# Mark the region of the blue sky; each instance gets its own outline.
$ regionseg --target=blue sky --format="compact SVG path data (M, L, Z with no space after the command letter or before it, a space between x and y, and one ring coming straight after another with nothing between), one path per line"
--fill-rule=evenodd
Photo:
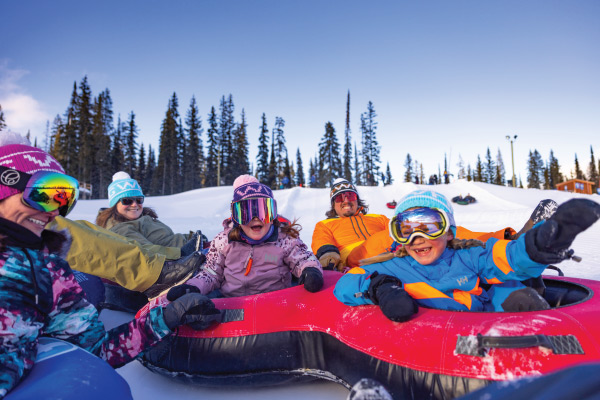
M111 91L115 113L124 119L134 110L141 142L157 147L160 127L171 94L177 92L182 115L186 113L191 97L195 95L205 128L211 105L217 108L222 95L233 95L238 120L243 107L249 124L250 162L255 162L261 114L265 112L271 129L276 116L283 117L289 153L294 158L299 147L306 167L314 155L326 122L331 121L342 144L347 91L351 92L351 128L354 141L360 142L360 115L372 100L378 115L378 139L382 149L382 169L388 161L396 180L402 179L407 152L423 165L426 175L437 172L447 154L450 172L456 173L459 156L474 167L478 153L483 159L488 146L494 158L500 148L508 176L512 174L508 135L519 135L514 144L516 173L526 180L526 161L529 150L537 149L546 160L551 148L568 175L577 152L580 164L587 169L592 145L597 160L600 154L600 2L596 1L337 1L101 1L20 1L0 2L3 22L0 26L0 99L9 129L42 137L47 123L66 110L73 85L87 75L94 95L107 88Z

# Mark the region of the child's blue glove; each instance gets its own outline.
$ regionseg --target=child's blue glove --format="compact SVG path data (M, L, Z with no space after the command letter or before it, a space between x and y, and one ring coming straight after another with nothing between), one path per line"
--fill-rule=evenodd
M527 232L525 236L526 251L532 260L542 264L554 264L573 257L573 250L568 250L577 235L587 229L600 218L600 204L590 200L584 199L571 199L558 207L556 211L550 218L540 225Z
M323 276L320 270L314 267L306 267L303 271L299 279L299 284L304 284L304 288L308 291L312 293L319 291L322 287L324 283Z
M402 282L397 278L387 275L374 272L370 278L371 281L368 290L368 296L375 304L379 305L384 315L389 319L396 322L403 322L408 320L414 314L418 312L418 306L414 299L402 288Z

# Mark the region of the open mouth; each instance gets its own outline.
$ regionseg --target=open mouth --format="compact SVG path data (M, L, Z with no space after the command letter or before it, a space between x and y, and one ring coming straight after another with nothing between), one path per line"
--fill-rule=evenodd
M251 226L250 224L250 229L255 232L260 232L262 230L263 226L262 224L252 224Z
M432 247L424 247L426 248L412 249L416 255L423 257L424 256L428 255L431 251Z
M34 224L38 225L42 227L43 227L48 223L37 219L29 218L27 218L27 220Z

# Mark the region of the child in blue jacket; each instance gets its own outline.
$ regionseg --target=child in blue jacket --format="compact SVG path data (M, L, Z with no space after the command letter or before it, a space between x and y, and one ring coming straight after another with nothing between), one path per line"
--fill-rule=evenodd
M573 199L560 206L554 215L514 241L489 239L486 243L454 239L456 226L451 205L443 195L432 191L416 191L407 195L399 202L389 226L391 236L402 245L395 253L371 258L367 261L376 263L352 269L339 280L333 293L343 304L354 305L378 304L388 318L394 321L405 321L418 311L418 305L448 310L483 311L515 311L521 309L548 308L547 304L534 290L524 287L520 281L540 276L549 263L557 263L572 256L574 251L568 249L577 234L591 226L600 216L600 205L592 201L583 199ZM487 291L481 285L501 288L496 295L493 290Z

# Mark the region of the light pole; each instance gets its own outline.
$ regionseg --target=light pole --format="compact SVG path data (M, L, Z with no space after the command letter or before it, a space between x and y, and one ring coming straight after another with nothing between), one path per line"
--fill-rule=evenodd
M514 157L513 145L513 141L517 139L517 135L515 135L511 138L512 137L508 135L507 134L506 139L510 141L511 145L511 149L512 169L513 172L512 177L512 186L515 187L516 187L515 176Z

